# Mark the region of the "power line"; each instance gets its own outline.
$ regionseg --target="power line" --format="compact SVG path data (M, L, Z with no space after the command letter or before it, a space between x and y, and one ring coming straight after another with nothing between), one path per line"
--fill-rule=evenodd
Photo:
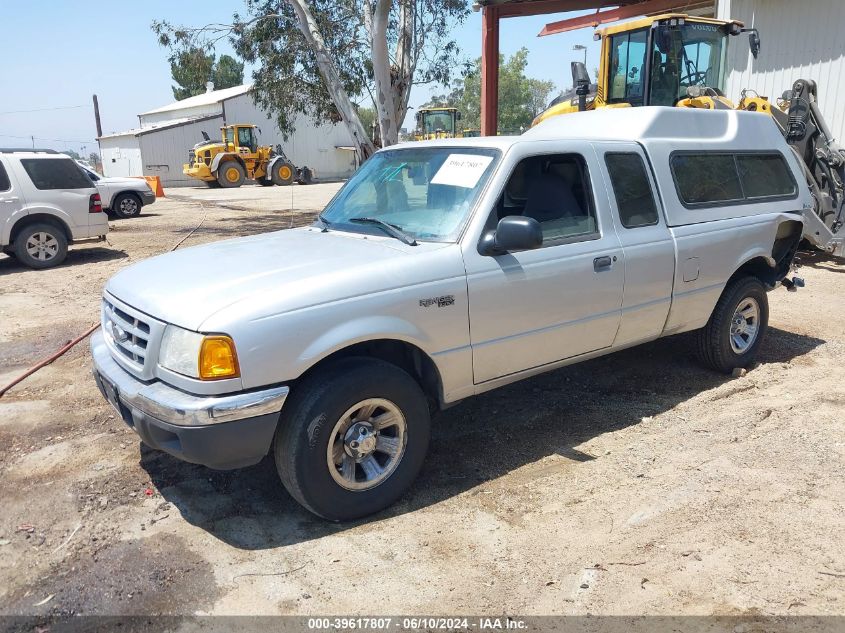
M28 136L20 136L0 134L0 137L4 138L23 139L32 139L55 142L74 143L81 144L96 143L96 139L89 140L67 139L62 139L39 137L30 135Z
M63 106L48 108L43 108L24 110L8 111L4 112L0 112L0 116L9 114L28 113L48 111L63 110L71 109L88 108L93 106L89 104L84 104L82 105L67 106Z

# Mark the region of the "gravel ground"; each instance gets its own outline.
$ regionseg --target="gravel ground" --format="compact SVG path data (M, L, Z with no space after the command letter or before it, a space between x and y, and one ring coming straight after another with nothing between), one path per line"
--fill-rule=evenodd
M437 417L429 457L418 482L396 506L366 521L329 525L299 508L279 485L271 459L242 471L216 472L146 449L101 398L91 378L88 345L80 345L0 398L0 614L458 614L462 613L763 615L770 614L845 614L845 447L842 423L845 398L845 266L818 256L802 255L805 290L771 293L771 326L759 367L737 380L714 374L695 362L690 336L679 336L557 371L464 402ZM168 250L185 237L184 246L282 228L309 221L340 185L325 184L312 187L172 190L138 219L113 222L107 244L72 248L66 264L56 270L33 272L0 254L0 385L97 322L100 291L106 279L124 266Z

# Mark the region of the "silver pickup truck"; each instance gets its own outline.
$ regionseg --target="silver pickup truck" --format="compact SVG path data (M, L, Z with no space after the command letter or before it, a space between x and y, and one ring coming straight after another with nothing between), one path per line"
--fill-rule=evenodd
M474 138L403 144L380 151L363 165L310 226L184 249L130 266L107 281L102 304L102 329L92 339L94 374L101 391L146 444L188 461L223 470L255 464L272 451L282 483L299 503L322 517L340 521L366 515L392 504L414 480L426 455L431 414L467 397L552 369L681 332L697 330L703 362L722 373L751 364L763 339L768 321L767 290L796 283L787 276L802 233L802 212L813 204L799 165L769 117L755 113L643 107L600 111L551 119L519 137Z

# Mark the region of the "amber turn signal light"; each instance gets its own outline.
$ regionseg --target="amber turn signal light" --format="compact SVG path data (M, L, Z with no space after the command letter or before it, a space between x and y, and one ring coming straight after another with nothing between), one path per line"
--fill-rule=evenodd
M230 337L221 335L205 336L202 342L199 355L199 370L200 378L204 380L210 380L240 377L240 372L234 342Z

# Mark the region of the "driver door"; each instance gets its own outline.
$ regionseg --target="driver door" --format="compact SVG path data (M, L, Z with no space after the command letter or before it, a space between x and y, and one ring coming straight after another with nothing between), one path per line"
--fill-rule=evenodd
M599 178L600 170L592 150L584 152L584 143L545 143L551 150L542 154L513 152L511 174L490 214L486 230L494 229L498 220L507 215L522 215L536 218L543 230L544 244L538 249L491 256L480 255L476 244L467 244L464 253L467 274L474 383L479 384L608 347L613 344L620 323L623 284L624 256L609 213L606 190L593 186L590 173Z

